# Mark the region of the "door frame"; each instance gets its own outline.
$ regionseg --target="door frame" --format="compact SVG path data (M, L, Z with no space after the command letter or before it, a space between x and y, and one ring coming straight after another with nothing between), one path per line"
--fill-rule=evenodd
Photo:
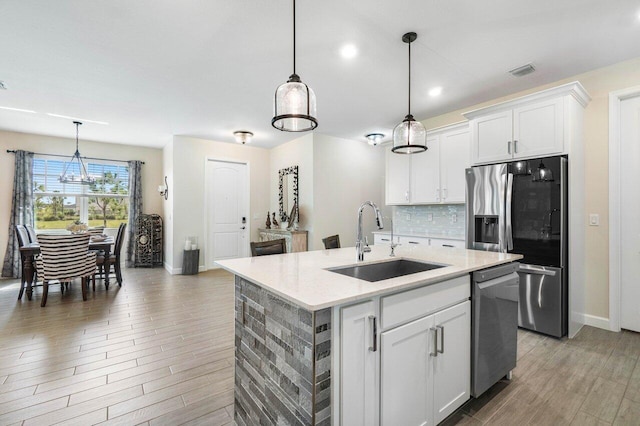
M621 133L621 101L640 96L640 86L635 86L609 93L609 99L609 329L613 331L620 331L621 301L621 266L620 262L621 244L620 208L621 204L621 154L622 150Z
M250 162L248 161L224 157L212 157L206 156L204 163L205 170L204 171L203 198L205 200L203 208L204 235L204 239L202 247L204 255L204 270L216 269L220 269L220 267L209 262L208 249L209 245L208 200L207 184L209 176L208 171L208 167L209 162L218 162L245 165L247 168L247 173L245 185L245 189L247 196L246 204L247 210L247 214L248 240L251 240L252 227L250 201L251 201L250 182L251 171ZM244 254L248 256L248 246L243 248Z

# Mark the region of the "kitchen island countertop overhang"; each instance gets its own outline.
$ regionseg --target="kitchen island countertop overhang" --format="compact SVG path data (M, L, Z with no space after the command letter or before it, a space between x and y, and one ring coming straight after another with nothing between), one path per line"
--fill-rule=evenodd
M396 258L389 257L389 248L385 246L372 246L372 251L366 254L365 262L356 262L355 247L235 259L218 261L218 265L234 274L252 282L309 311L315 311L380 295L438 282L467 274L474 271L516 261L522 258L521 255L451 248L423 247L396 247ZM407 259L449 265L442 268L412 274L375 282L370 282L335 273L329 270L340 267L388 261L394 259Z

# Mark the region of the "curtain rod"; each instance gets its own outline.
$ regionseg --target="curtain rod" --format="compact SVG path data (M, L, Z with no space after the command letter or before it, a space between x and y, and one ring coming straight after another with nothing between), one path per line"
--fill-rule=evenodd
M84 157L84 156L80 158L91 160L97 160L108 161L119 162L128 163L128 161L124 160L119 160L102 158L90 157ZM52 154L48 154L32 152L32 154L47 156L50 156L66 158L70 158L72 156L66 155ZM16 150L11 150L7 149L6 152L9 153L16 153ZM141 160L141 164L145 164L145 162Z

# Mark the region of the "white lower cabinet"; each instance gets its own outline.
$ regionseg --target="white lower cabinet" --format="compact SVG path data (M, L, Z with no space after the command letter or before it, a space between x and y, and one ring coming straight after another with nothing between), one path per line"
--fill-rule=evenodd
M340 371L339 375L340 387L340 425L366 426L378 424L377 417L378 408L376 387L377 379L377 341L377 334L373 327L376 320L376 303L370 301L340 309Z
M466 301L432 315L414 321L381 334L381 386L380 407L381 425L435 425L443 420L469 399L470 389L470 302Z
M339 330L338 387L338 425L424 426L437 425L470 398L470 332L471 322L469 276L463 276L446 281L340 308L339 314L340 324Z

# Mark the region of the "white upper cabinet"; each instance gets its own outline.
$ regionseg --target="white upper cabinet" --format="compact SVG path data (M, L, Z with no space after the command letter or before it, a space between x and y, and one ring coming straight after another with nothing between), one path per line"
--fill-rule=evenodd
M385 196L387 205L401 205L410 203L410 164L412 155L402 154L396 154L391 151L391 147L386 147L386 181Z
M572 121L576 119L576 114L570 113L576 105L586 106L589 97L580 83L574 82L509 101L463 114L470 120L471 136L471 161L473 165L493 163L568 153L565 137L572 137L569 130L574 127Z
M456 203L465 203L465 169L470 166L470 140L468 123L459 124L428 131L427 142L428 151L422 153L409 155L397 154L392 153L390 147L386 150L386 205L393 205Z

